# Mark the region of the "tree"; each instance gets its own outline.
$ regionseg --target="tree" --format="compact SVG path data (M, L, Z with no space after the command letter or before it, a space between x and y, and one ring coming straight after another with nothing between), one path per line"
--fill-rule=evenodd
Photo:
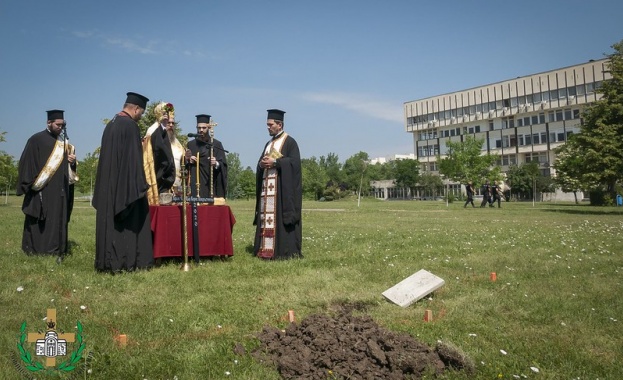
M360 151L346 160L343 167L343 172L344 182L347 188L355 192L360 189L369 189L369 180L366 175L366 170L369 159L368 153Z
M560 187L563 192L573 192L576 204L578 203L577 192L587 187L582 185L581 178L580 169L583 159L575 142L575 135L571 135L567 142L555 149L556 159L553 165L555 172L554 183Z
M7 193L11 189L15 190L17 185L18 165L14 158L10 155L3 151L0 151L0 188L6 188ZM0 132L0 142L5 142L5 136L6 132Z
M498 156L487 153L483 155L481 153L484 142L484 139L477 139L472 136L467 136L463 142L446 141L446 145L449 150L443 160L438 154L437 159L439 163L439 172L450 180L461 183L465 183L471 180L476 185L480 184L483 179L490 178L497 175L491 171ZM495 181L500 178L494 178Z
M320 165L324 170L327 175L328 179L328 185L332 185L338 187L342 185L343 174L341 170L342 166L339 162L338 155L333 153L329 153L326 158L323 156L320 157L319 162Z
M323 196L328 180L328 176L316 158L312 156L310 159L301 159L302 171L302 178L303 194L305 198L317 200Z
M510 167L507 173L507 179L511 186L511 194L515 194L521 199L532 199L534 194L535 190L540 191L538 187L535 187L537 183L546 184L545 182L539 182L539 179L542 175L537 162L531 162L527 163L524 163L519 166L513 165Z
M418 185L422 188L424 196L436 196L443 193L443 189L444 185L442 180L440 176L432 174L427 172L423 174L419 177Z
M242 172L242 165L238 153L231 152L226 154L227 166L227 198L232 199L237 199L245 196L245 195L241 188L239 181L240 176Z
M395 161L395 167L394 176L397 186L402 187L412 187L416 186L420 177L419 172L419 161L411 159L399 159Z
M583 114L583 121L580 132L574 138L574 144L582 160L576 165L577 171L573 173L574 177L582 183L590 186L589 190L596 192L605 192L605 197L598 199L591 196L591 203L611 204L615 200L617 185L623 178L623 128L623 40L613 45L614 52L608 56L610 61L605 64L613 78L604 82L596 91L602 95L601 99L588 106ZM559 166L565 166L564 160L569 160L568 156L559 160Z
M79 181L75 185L77 191L83 194L87 194L92 195L93 189L94 188L96 175L99 157L100 148L98 148L92 153L88 153L84 159L78 161L77 172L78 170Z
M238 187L240 190L242 195L248 199L252 196L255 197L256 185L256 179L255 174L251 168L252 167L248 167L243 171L241 172L238 181Z

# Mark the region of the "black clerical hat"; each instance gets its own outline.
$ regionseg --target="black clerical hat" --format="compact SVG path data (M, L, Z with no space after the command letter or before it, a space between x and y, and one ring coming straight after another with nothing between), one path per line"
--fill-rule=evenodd
M127 98L125 103L128 103L136 105L140 107L141 108L146 109L147 102L150 100L146 97L137 93L132 92L128 92L127 94Z
M197 123L197 124L202 123L204 123L209 124L210 122L211 115L203 114L198 114L200 115L196 115Z
M50 121L60 119L64 119L64 111L62 110L48 110L47 113L47 120Z
M266 111L268 112L267 119L271 119L283 121L284 119L284 117L285 111L284 111L277 109L270 109Z

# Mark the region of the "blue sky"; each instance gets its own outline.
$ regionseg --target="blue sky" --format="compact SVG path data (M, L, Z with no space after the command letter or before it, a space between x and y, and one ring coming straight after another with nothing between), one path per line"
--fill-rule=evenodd
M298 142L303 158L337 153L341 162L362 150L372 158L413 152L412 135L404 131L402 104L408 101L599 59L612 52L611 45L623 39L623 0L520 1L418 1L414 0L218 1L68 1L4 0L0 5L0 33L3 43L0 52L0 131L8 132L0 148L18 159L29 136L45 128L46 109L64 108L71 141L76 145L79 160L99 146L104 125L101 119L110 118L121 109L127 91L136 91L152 99L173 102L182 133L195 132L195 114L209 113L218 124L214 133L229 151L238 153L243 165L254 167L268 136L265 125L266 108L285 109L285 128Z

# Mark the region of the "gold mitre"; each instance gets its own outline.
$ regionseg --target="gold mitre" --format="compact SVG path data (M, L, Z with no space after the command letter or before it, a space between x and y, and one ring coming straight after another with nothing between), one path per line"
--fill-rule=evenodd
M168 111L168 117L170 117L174 118L175 116L175 111L173 105L170 103L164 102L160 102L159 104L154 107L154 113L157 121L160 122L166 116Z

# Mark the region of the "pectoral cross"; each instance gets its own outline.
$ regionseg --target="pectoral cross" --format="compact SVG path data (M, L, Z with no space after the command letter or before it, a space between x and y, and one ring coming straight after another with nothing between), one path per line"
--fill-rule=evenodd
M56 323L56 309L47 309L46 319L47 331L55 331ZM36 343L37 341L45 338L45 333L28 333L27 338L28 343ZM58 335L57 333L58 339L63 339L67 342L75 342L75 333L63 333ZM46 357L45 367L54 367L56 364L56 356Z

